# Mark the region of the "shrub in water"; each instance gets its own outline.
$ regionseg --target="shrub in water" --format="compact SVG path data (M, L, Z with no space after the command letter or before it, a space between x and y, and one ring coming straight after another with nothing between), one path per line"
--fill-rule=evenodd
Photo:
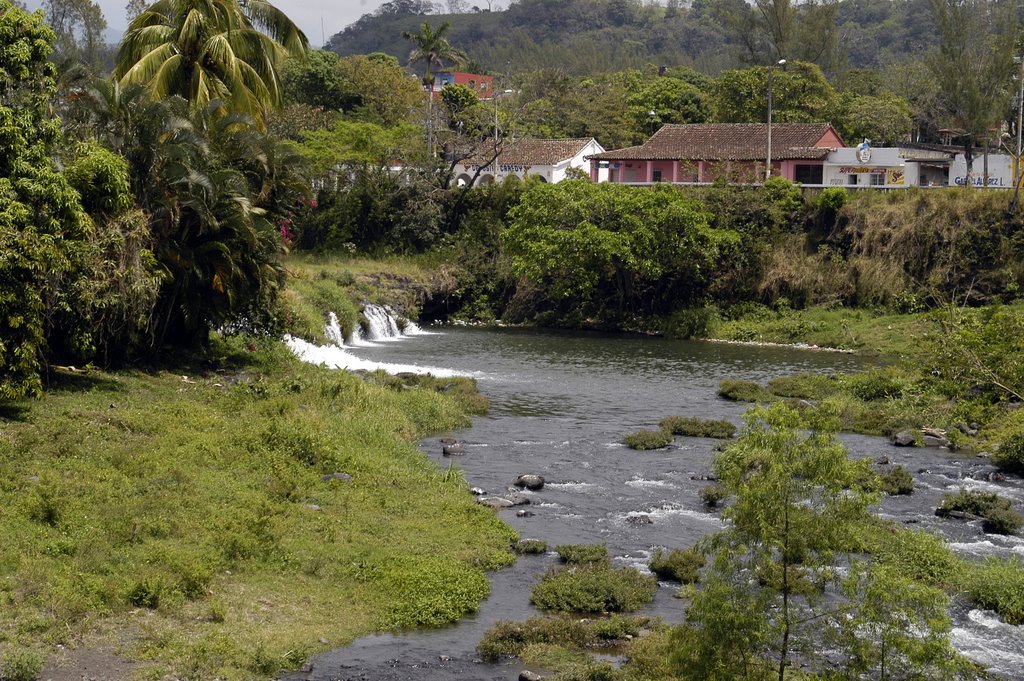
M522 555L531 555L542 554L547 551L547 544L544 540L530 539L520 539L512 545L512 550L516 553Z
M715 484L704 486L701 492L701 497L704 504L710 508L715 508L725 499L725 491L722 486Z
M696 338L703 338L709 336L715 325L716 319L715 309L711 307L691 308L678 310L667 319L664 325L664 332L668 337L685 339Z
M650 450L663 448L671 444L673 437L671 433L660 430L656 431L652 430L642 430L625 436L624 443L632 449L639 450Z
M1015 434L1003 441L992 458L992 462L1002 470L1019 475L1024 475L1024 434Z
M700 437L708 437L724 439L732 437L736 431L736 426L725 420L716 420L679 416L669 416L658 422L661 429L674 435Z
M719 384L718 395L724 398L736 401L749 402L769 402L773 400L773 396L763 387L753 381L726 379Z
M1003 617L1008 624L1015 625L1024 625L1024 562L1018 558L1003 559L990 557L980 563L972 564L964 579L964 585L971 600L982 608L993 610Z
M613 569L605 565L593 564L561 570L550 570L532 592L531 603L543 610L582 613L631 612L650 602L653 598L657 585L653 578L643 575L634 568Z
M625 640L627 636L636 637L648 622L648 618L615 615L611 617L589 620L559 615L553 615L532 617L524 622L498 622L487 631L476 648L484 661L493 662L504 656L518 656L528 646L539 644L552 644L578 649L582 649L605 645L609 642Z
M936 511L936 515L944 515L950 511L957 511L984 518L983 529L987 532L1002 534L1012 534L1017 531L1024 520L1018 513L1014 511L1010 501L992 492L982 492L962 490L956 494L945 496Z
M18 648L14 648L5 652L0 661L0 681L34 681L42 669L44 662L44 656L36 651Z
M900 465L895 465L891 467L880 476L881 488L886 494L893 495L909 495L913 494L914 486L914 480L912 476L906 468Z
M820 399L836 391L837 386L834 380L825 375L809 373L800 373L792 375L774 378L768 383L767 390L774 395L781 397L804 399Z
M559 545L555 549L562 561L569 564L579 565L584 564L607 564L610 559L606 545L600 544L577 544L575 545Z
M650 570L660 578L678 581L684 584L692 584L698 582L700 575L699 571L706 563L704 555L692 549L685 550L675 549L667 553L659 548L652 557L649 563Z

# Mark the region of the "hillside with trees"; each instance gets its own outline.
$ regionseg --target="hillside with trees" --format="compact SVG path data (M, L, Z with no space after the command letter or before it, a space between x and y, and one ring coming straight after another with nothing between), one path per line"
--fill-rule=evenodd
M637 67L648 64L689 67L712 74L728 68L774 61L770 56L780 51L788 58L815 62L831 74L859 68L876 69L915 58L937 42L927 0L851 0L785 6L792 17L776 25L793 26L789 34L776 36L778 47L758 29L766 20L757 3L749 4L735 0L698 0L688 3L672 0L657 4L628 0L516 0L501 12L458 2L443 5L417 0L392 0L330 38L326 47L342 56L381 51L405 61L409 46L401 39L402 31L415 30L428 14L432 22L450 21L452 43L461 46L482 69L498 73L554 68L577 74Z

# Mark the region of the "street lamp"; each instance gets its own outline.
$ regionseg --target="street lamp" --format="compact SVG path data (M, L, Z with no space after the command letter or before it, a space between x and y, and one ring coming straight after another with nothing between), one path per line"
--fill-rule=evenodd
M768 100L767 123L767 147L765 177L766 182L771 176L772 127L773 82L773 69L776 64L785 70L786 63L786 59L781 59L775 64L769 64L768 69Z
M656 111L650 110L648 113L649 122L650 126L650 135L653 136L654 132L654 128L655 122L657 115Z

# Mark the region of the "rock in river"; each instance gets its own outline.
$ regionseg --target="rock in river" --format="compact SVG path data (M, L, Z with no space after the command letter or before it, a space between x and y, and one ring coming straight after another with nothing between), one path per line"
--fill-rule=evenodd
M542 476L533 474L520 475L515 481L514 485L531 490L540 490L546 482Z
M456 443L444 445L442 449L443 456L460 456L465 454L464 446L461 443L455 442Z

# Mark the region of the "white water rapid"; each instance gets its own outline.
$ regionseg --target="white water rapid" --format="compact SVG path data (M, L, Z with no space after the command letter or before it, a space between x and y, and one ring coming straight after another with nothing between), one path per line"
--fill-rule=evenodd
M360 327L354 337L345 338L337 316L333 311L329 313L324 332L330 344L319 345L291 336L285 336L286 345L303 361L338 369L374 371L380 369L393 374L404 373L430 374L441 377L446 377L467 374L444 368L406 364L376 362L362 359L351 352L350 348L373 346L379 341L399 341L409 336L429 334L412 322L404 319L401 324L390 307L369 304L365 306L363 314L367 322L366 327Z

